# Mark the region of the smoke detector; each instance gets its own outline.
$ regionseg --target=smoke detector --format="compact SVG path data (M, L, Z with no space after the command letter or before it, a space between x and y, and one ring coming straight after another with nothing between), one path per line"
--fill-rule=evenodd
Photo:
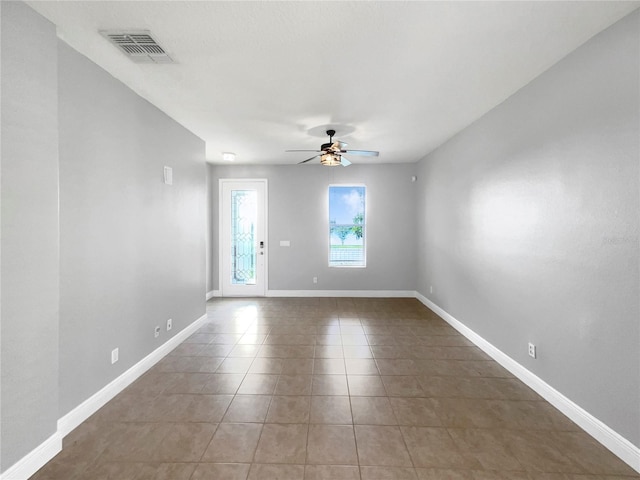
M171 58L152 36L149 30L131 30L127 31L121 30L103 30L99 33L106 38L135 63L174 63L173 59Z

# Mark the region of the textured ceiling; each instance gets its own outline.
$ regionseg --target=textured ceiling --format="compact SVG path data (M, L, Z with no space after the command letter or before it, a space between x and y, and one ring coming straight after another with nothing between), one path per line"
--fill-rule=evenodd
M235 152L239 164L292 164L310 156L282 152L286 149L315 149L326 140L321 133L331 125L351 148L380 150L379 158L350 157L354 163L415 162L467 126L594 35L640 6L640 2L378 2L370 1L348 2L88 1L27 2L56 25L61 38L207 142L207 160L222 164L222 151ZM168 65L135 64L98 33L101 29L148 29L177 63Z

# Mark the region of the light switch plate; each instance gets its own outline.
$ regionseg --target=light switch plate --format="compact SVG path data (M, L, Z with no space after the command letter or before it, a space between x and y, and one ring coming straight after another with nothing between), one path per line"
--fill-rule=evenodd
M288 240L280 240L280 246L283 247L289 247L290 245L290 241Z
M168 185L172 185L172 168L167 166L164 166L164 183Z

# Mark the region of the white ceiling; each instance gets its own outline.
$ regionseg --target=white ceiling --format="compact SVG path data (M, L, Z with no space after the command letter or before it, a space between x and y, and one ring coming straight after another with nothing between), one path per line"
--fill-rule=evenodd
M321 133L332 125L352 149L380 150L379 158L350 157L354 163L415 162L515 92L588 39L640 6L640 2L591 1L547 2L381 2L175 1L28 1L31 6L58 26L58 36L207 142L207 160L222 164L222 152L235 152L239 164L293 164L311 155L282 152L286 149L315 149L327 140ZM98 33L101 29L148 29L177 63L169 65L135 64Z

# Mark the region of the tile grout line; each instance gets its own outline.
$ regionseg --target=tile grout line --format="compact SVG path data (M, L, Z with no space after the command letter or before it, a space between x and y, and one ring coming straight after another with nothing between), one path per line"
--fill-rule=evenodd
M353 411L351 391L349 384L347 367L346 366L346 358L345 360L345 376L347 383L347 391L349 400L349 404L351 416L352 431L353 433L356 450L356 455L358 466L358 477L362 480L362 471L360 459L360 455L357 438L356 431L356 426ZM343 349L343 356L344 354L344 345L342 345ZM341 336L341 345L342 343L342 333Z
M246 374L244 374L243 378L237 388L236 388L232 398L221 417L211 437L200 458L198 463L203 463L201 462L212 443L214 438L222 423L226 415L238 394L237 393L242 385L248 374L248 369ZM233 347L225 358L226 360L233 351L234 348L239 344L238 342L243 338L247 330L251 327L247 327L247 328L240 338L233 344ZM190 477L191 479L197 470L198 466L197 465ZM218 367L214 373L217 373L219 366ZM207 346L212 344L211 341ZM225 361L223 359L223 361L220 365ZM249 472L247 472L248 477ZM253 360L251 363L253 364Z
M514 377L507 377L496 375L494 369L488 367L496 363L492 360L470 359L460 359L454 358L450 360L447 356L446 360L451 361L464 366L466 362L475 362L467 364L473 369L461 376L457 375L449 376L435 375L435 377L459 379L457 378L505 380ZM342 336L343 336L342 330L340 330L341 345L345 379L347 382L347 393L349 400L349 409L352 419L351 423L358 462L358 470L360 478L362 479L362 473L360 465L360 454L356 434L356 425L354 421L352 399L356 397L351 395L351 389L348 382L348 375L346 354ZM248 370L243 373L242 378L223 414L221 418L213 432L212 436L204 450L200 460L203 458L218 430L234 399L239 395L239 391L242 385L246 380L252 365L256 362L258 353L255 352ZM447 432L447 436L454 446L457 452L464 457L466 457L458 443L453 437L452 432L459 430L478 429L485 430L496 430L496 428L489 427L483 428L473 426L463 427L448 427L442 420L442 411L439 415L434 409L434 412L442 425L438 428L443 428ZM544 399L540 399L532 400L524 398L496 398L490 396L482 400L494 402L511 402L515 404L520 404L524 405L528 404L533 405L545 403ZM301 313L295 316L304 318L304 321L310 321L315 318L316 334L316 341L313 348L311 380L313 389L314 366L316 360L315 355L318 347L317 338L319 325L321 314L316 319L313 315L306 315ZM403 441L404 447L409 455L413 468L414 474L417 474L415 463L407 444L407 439L404 434L403 427L409 428L409 426L403 426L398 424L398 417L395 410L391 404L392 413L395 420L395 425L399 430ZM498 430L504 430L516 432L526 430L522 423L518 421L517 415L512 421L516 423L507 423L507 427L503 428L498 428ZM309 405L309 415L307 421L307 433L305 459L305 463L304 468L306 473L307 460L309 452L309 442L311 425L311 408ZM415 398L426 398L430 399L437 398L441 398L445 400L451 398L463 399L475 402L475 398L465 396L463 391L458 393L459 396L449 397L439 397L427 396L426 390L423 394ZM387 318L390 323L405 327L406 331L411 328L413 328L411 318L397 320L393 318ZM549 428L541 431L548 432L571 432L574 430L564 430L561 425L551 421ZM277 387L281 380L283 374L281 370L276 381L267 410L267 416L271 408ZM264 430L262 429L255 449L252 456L252 462L249 466L250 470L255 461L255 457L259 443L262 438ZM416 352L411 345L398 345L398 349L402 347L407 351L407 355L414 355ZM290 318L285 316L285 323L282 323L283 326L294 325L294 315ZM158 398L164 394L171 387L164 387L161 391L152 395L152 398ZM237 357L230 357L233 347L237 346L239 341L247 333L246 332L233 344L231 349L224 359ZM386 385L382 382L383 388L386 394L384 398L390 403L391 398ZM525 472L523 465L519 459L514 454L514 458L520 467L521 471ZM353 318L357 314L350 310L349 313L345 314L345 318ZM416 379L421 377L425 377L424 372L421 368L420 375L408 375ZM130 423L153 423L162 424L162 421L148 422L144 421L138 422L134 420ZM437 346L445 349L453 348L457 348L457 346L451 345ZM105 445L96 458L100 457L109 446ZM199 461L195 461L196 466L194 470L190 475L191 479L195 474ZM378 358L374 356L372 351L372 358L378 369ZM193 395L201 394L205 394L202 392L206 386L204 384L199 391ZM562 456L572 461L572 457L562 452ZM263 345L269 334L267 333L259 345ZM378 374L374 375L382 381L382 376L378 370ZM411 356L407 357L401 359L408 358L416 362L416 357ZM386 312L384 315L379 314L377 318L382 318L388 316ZM263 429L266 421L266 415L261 424ZM298 360L295 358L283 358L280 360ZM436 359L425 358L424 361L428 362ZM312 389L309 401L313 400L313 391ZM475 470L477 467L468 467L464 469ZM443 354L448 355L454 350L448 352L442 351ZM161 372L164 374L172 374L172 372ZM217 368L211 373L217 374ZM485 470L482 464L478 468ZM403 371L401 370L394 370L395 373ZM421 423L419 426L413 425L417 428L423 425ZM398 375L391 375L391 377L398 377ZM215 321L220 321L220 318L216 318ZM205 346L212 344L209 341ZM434 377L434 375L426 375L429 377ZM218 333L221 335L227 335L224 333ZM246 394L249 395L259 395L257 394ZM501 471L499 468L494 471ZM468 366L464 368L468 371ZM248 470L247 475L251 474ZM263 374L267 376L272 374ZM429 428L436 428L427 426L425 426ZM440 469L445 467L436 467ZM359 324L362 325L361 319ZM421 386L423 382L419 382ZM636 478L635 476L628 478ZM286 319L289 319L288 324ZM371 351L371 346L368 347ZM487 365L480 365L483 363ZM394 323L392 320L396 320ZM190 372L184 372L188 374ZM508 470L502 470L506 472Z

